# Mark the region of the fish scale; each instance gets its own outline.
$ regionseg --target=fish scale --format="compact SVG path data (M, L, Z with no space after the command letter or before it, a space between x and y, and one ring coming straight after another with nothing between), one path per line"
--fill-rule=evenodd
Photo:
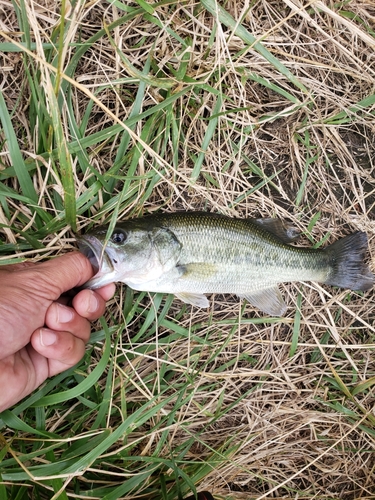
M311 250L303 248L292 247L281 242L277 237L263 229L257 227L253 221L247 221L246 226L242 219L212 218L206 215L201 217L197 225L196 217L183 215L177 218L177 224L161 217L159 222L172 230L182 244L182 249L179 261L182 265L192 262L202 262L216 264L216 275L209 271L204 274L204 266L199 266L194 277L190 276L191 286L195 286L195 290L204 293L233 293L233 281L236 281L237 290L243 293L253 289L263 288L267 285L297 280L321 280L325 278L329 271L328 259L322 250ZM179 287L179 291L183 290L185 283L181 280L174 285ZM212 278L211 282L192 280L202 278ZM252 287L248 288L251 281Z

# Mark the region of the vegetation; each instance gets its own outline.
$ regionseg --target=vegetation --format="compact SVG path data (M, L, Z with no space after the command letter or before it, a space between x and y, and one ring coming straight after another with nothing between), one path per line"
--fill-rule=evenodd
M207 210L242 217L281 217L303 230L301 245L323 245L356 230L367 231L373 252L375 208L374 167L375 97L375 7L372 0L319 0L305 3L295 0L214 1L207 0L65 1L0 0L2 14L0 48L2 67L0 102L0 264L51 258L75 248L75 234L98 224L158 211ZM285 318L269 318L236 297L215 295L208 311L184 305L172 297L134 292L120 285L104 316L95 326L84 360L76 367L52 379L20 404L0 415L0 499L180 499L206 489L217 499L305 498L334 499L375 498L375 430L374 291L361 294L318 285L296 283L281 287L289 307Z

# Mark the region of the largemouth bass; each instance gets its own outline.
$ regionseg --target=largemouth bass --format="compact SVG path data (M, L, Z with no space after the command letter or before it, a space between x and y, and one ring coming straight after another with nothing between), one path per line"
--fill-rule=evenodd
M277 219L236 219L217 214L196 212L159 214L118 223L104 247L108 226L102 226L90 232L78 240L80 250L91 262L97 274L84 285L88 288L97 288L112 282L123 282L135 290L173 294L184 302L200 307L209 307L206 293L232 293L244 298L267 314L280 316L285 313L286 307L278 287L278 283L298 281L314 281L353 290L367 290L373 286L374 278L364 260L367 247L367 235L362 232L356 232L323 249L302 248L289 245L296 237L295 231Z

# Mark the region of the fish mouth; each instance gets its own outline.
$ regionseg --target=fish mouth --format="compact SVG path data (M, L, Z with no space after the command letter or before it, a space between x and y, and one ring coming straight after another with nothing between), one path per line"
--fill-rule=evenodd
M99 272L100 268L100 260L96 252L95 252L93 247L84 239L79 239L78 242L79 251L89 260L93 269L95 275Z
M79 250L89 261L93 269L94 275L90 280L83 285L83 288L97 288L107 283L106 276L107 276L114 271L113 262L105 250L103 250L103 245L95 236L85 235L84 236L77 238L77 242Z

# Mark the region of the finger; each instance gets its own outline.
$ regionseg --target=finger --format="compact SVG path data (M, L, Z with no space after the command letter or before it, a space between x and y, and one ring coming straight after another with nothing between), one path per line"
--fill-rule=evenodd
M106 301L113 297L114 293L115 293L116 287L114 283L111 283L95 290L96 294L97 293Z
M86 289L79 292L73 299L72 304L76 312L82 317L91 320L97 319L104 314L105 308L106 303L102 296L96 291Z
M115 293L116 287L114 283L109 284L94 290L95 294L96 293L106 301L113 297L114 293ZM57 302L67 305L71 305L74 298L79 292L72 290L71 289L70 293L65 293L57 299Z
M35 263L31 261L26 261L18 263L5 265L0 265L0 271L9 271L11 272L16 271L27 268L31 266L35 266Z
M45 320L45 324L49 329L63 332L66 331L87 342L89 340L91 328L90 323L83 317L76 312L74 308L62 304L54 301L47 310Z
M26 269L21 272L28 273L33 272L39 277L42 275L44 282L49 283L49 289L55 291L53 299L56 299L65 292L73 288L81 286L93 276L93 269L88 259L82 254L78 252L72 252L41 263L35 264L32 270Z
M85 351L85 345L84 341L67 331L60 332L44 328L42 328L35 331L31 338L31 342L32 346L36 352L44 357L48 359L48 377L53 376L72 367L80 361L84 355Z

